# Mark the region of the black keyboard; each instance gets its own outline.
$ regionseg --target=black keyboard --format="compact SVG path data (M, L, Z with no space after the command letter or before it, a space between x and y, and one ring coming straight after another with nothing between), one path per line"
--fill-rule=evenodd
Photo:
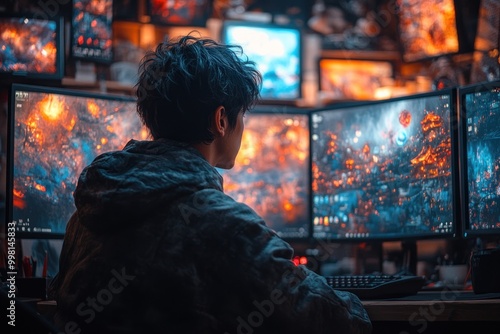
M411 276L403 275L339 275L337 276L325 276L328 283L333 289L351 292L355 294L361 299L381 299L403 297L413 295L419 292L427 282L424 277L409 275Z

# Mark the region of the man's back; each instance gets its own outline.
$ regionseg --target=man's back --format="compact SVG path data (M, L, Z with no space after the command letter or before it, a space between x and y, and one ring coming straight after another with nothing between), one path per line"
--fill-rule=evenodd
M221 191L220 175L212 168L194 151L181 149L169 141L131 143L125 151L106 155L84 172L75 195L79 211L70 221L61 260L61 269L54 286L58 304L57 323L61 328L74 321L78 327L95 332L105 328L107 332L160 331L191 333L210 332L219 333L250 329L256 332L275 332L287 328L287 332L329 332L328 323L335 324L337 332L357 330L361 333L369 327L369 321L358 299L346 294L336 295L319 276L293 264L291 247L265 226L261 218L248 206L236 202ZM154 187L146 181L154 170L168 171L168 179L158 179ZM98 216L95 207L87 206L101 200ZM120 191L120 185L128 191ZM326 299L320 295L330 295Z

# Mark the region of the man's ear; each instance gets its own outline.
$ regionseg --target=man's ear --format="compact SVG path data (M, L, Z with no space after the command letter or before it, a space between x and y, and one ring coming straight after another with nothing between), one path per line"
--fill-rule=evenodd
M223 106L219 106L215 111L214 116L214 126L215 134L219 136L223 137L228 130L228 121L227 116L225 112L225 108Z

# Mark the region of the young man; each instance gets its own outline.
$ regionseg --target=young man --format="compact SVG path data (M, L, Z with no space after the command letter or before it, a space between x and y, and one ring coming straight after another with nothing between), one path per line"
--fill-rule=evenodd
M290 245L278 237L252 209L224 194L221 176L214 167L232 168L241 143L244 113L258 100L261 77L251 61L239 57L240 47L221 45L214 41L188 35L175 41L171 40L161 44L143 60L137 90L137 111L153 137L151 141L130 141L123 150L102 154L81 173L74 196L77 210L69 222L60 259L60 270L52 286L57 303L56 324L68 333L370 333L371 323L357 296L331 289L323 278L306 268L295 266L292 260L293 251Z

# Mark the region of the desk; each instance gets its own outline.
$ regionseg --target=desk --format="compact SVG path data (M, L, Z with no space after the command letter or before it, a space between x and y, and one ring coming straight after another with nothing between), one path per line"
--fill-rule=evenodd
M365 300L363 304L374 325L374 333L395 333L399 334L406 333L438 333L442 334L446 333L470 331L475 334L482 334L487 333L496 334L500 333L500 293L477 295L470 291L444 291L420 292L414 296L381 300Z
M373 323L374 330L373 334L381 333L388 334L406 334L410 333L421 334L428 334L435 333L444 334L456 332L462 332L469 330L474 334L500 334L500 293L479 295L475 295L472 291L449 291L421 292L414 296L381 300L364 300L363 304ZM37 306L38 311L43 315L53 314L56 306L55 301L38 301Z

